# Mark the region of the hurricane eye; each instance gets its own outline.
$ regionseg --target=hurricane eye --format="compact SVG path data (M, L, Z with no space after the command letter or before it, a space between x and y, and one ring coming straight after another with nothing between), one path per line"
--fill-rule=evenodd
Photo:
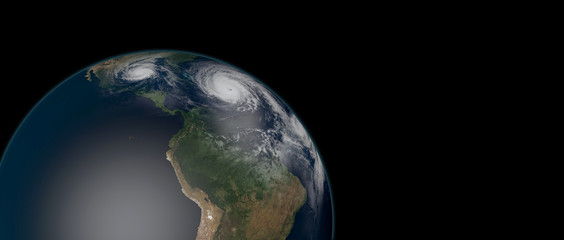
M249 94L248 90L239 82L225 75L218 74L218 76L213 76L207 90L213 95L218 98L226 102L235 103L239 101L244 100Z

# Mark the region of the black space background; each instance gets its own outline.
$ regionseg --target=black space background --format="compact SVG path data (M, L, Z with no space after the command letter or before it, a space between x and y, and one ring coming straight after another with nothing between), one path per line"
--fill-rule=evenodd
M137 4L138 6L96 3L78 4L28 3L21 10L15 5L6 7L6 14L0 16L1 83L0 87L1 115L0 146L5 146L24 117L39 100L59 83L76 72L107 58L136 51L166 49L200 53L232 64L258 78L272 89L293 109L312 137L325 164L333 193L335 213L335 239L400 239L413 236L453 236L481 234L480 229L496 229L505 219L484 214L483 206L491 206L491 195L484 195L481 191L490 187L488 176L480 171L493 168L490 160L506 154L491 155L487 152L498 147L499 138L494 135L506 121L490 123L507 103L491 105L489 94L497 95L507 91L505 82L497 89L498 79L507 79L505 69L500 73L491 75L505 59L506 50L511 58L522 53L512 48L513 39L494 39L501 28L485 17L482 23L475 24L482 16L470 6L444 8L427 3L416 4L406 3L359 5L355 2L292 3L288 2L261 3L248 6L226 6L222 3L200 1L201 5L212 3L213 7L201 7L192 2ZM494 202L494 209L505 205L504 201ZM505 187L493 184L492 193ZM493 126L494 138L488 135ZM512 69L513 73L521 73L521 69Z
M390 171L386 167L390 150L389 135L389 106L395 99L389 99L389 90L384 87L389 80L384 57L377 54L389 50L389 46L368 38L379 31L365 23L361 27L350 22L342 22L337 18L326 22L319 20L273 23L262 23L254 20L247 23L236 24L228 21L213 26L213 31L193 29L179 25L164 28L154 25L139 27L129 26L130 22L114 24L107 22L81 26L72 26L72 19L65 19L51 23L29 23L10 27L4 38L2 80L1 90L2 114L2 126L0 143L4 147L24 117L39 100L59 83L76 72L102 60L118 55L137 51L157 49L188 51L210 56L232 64L258 78L276 92L297 114L315 142L324 162L332 188L335 212L335 239L364 239L380 232L388 232L398 219L388 212L396 210L389 204L398 199L390 195L397 190L390 191L396 178L390 178Z
M506 187L504 175L502 183L492 185L486 169L496 175L506 171L505 166L496 169L494 160L504 159L506 152L490 155L504 139L496 135L507 121L494 119L500 110L513 103L490 104L491 93L496 102L514 81L499 83L499 79L507 80L507 71L499 64L506 62L507 54L513 61L523 54L510 44L521 38L521 28L517 37L496 39L514 18L498 14L509 11L480 6L451 6L404 3L359 5L355 2L292 3L288 2L258 3L244 9L213 1L213 7L202 7L188 1L171 4L157 2L123 6L94 2L64 4L22 2L24 8L18 9L17 4L8 6L0 19L1 82L0 86L1 110L0 146L4 148L21 121L36 103L60 82L85 67L114 56L142 50L165 49L195 52L230 63L258 78L278 94L293 109L312 137L325 164L334 197L335 239L402 239L413 236L457 238L499 228L506 219L497 208L507 208L505 199L491 202L499 190ZM481 13L493 10L496 20L492 21ZM526 228L518 224L510 231L518 233ZM522 213L510 207L510 218ZM512 67L511 72L520 74L522 70ZM504 21L494 25L498 17Z

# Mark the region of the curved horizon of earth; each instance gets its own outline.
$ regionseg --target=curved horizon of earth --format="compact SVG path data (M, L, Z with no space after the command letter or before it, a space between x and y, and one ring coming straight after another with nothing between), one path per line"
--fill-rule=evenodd
M328 181L319 155L308 133L287 105L276 95L261 83L234 67L211 58L189 53L169 51L150 51L124 55L101 62L71 77L50 93L31 112L19 128L5 153L0 170L0 192L13 195L14 199L1 199L0 207L14 205L0 221L12 217L17 220L0 229L0 236L29 235L27 240L40 235L68 239L72 236L84 239L101 239L118 236L122 239L150 239L156 233L150 220L158 208L163 208L160 224L169 226L171 239L189 235L198 239L331 239L333 232L332 200ZM15 176L14 171L34 164L34 160L43 165L52 173L36 172L40 179L21 181L33 189L41 189L31 193L23 193L8 183L25 176ZM15 210L31 205L29 198L40 196L50 204L35 205L31 208L42 216L31 222L32 213L21 215ZM191 220L183 219L174 211L194 205L182 203L181 195L195 203L200 212L188 210ZM158 190L172 188L171 174L181 188L180 193L154 194ZM71 230L48 220L56 217L58 211L62 222L82 223ZM27 221L40 230L33 234L20 232L17 227ZM168 183L157 184L151 169L162 169L163 178ZM192 222L189 233L171 229L173 225L182 226L182 222ZM24 146L31 141L41 146L30 153ZM168 195L167 203L154 195ZM168 160L168 175L162 160ZM46 189L57 189L55 196ZM61 169L69 169L62 178ZM102 175L113 176L109 182ZM68 188L69 182L76 182L75 186ZM174 214L174 220L165 220ZM76 160L88 159L85 163Z

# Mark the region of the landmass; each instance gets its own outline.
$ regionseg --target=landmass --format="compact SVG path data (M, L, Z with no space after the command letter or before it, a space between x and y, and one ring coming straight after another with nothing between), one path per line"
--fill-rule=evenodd
M306 201L306 191L296 176L291 173L278 159L268 159L256 156L252 156L245 151L220 141L211 125L214 120L205 108L194 108L187 111L179 109L170 109L165 106L166 93L161 91L152 91L137 89L130 89L137 96L147 98L154 102L155 106L172 115L181 114L184 122L183 126L169 141L170 150L166 152L166 157L171 163L184 194L201 208L201 217L196 240L221 239L285 239L289 234L294 223L296 213ZM111 71L138 58L157 53L145 53L126 56L106 61L89 69L85 78L91 82L94 75L100 80L98 86L112 90ZM194 55L183 56L172 53L166 62L177 67L179 62L194 60Z
M161 58L166 59L166 62L177 71L179 70L179 63L190 61L192 61L198 56L189 54L176 52L141 52L127 55L107 60L89 68L85 76L88 81L93 81L94 74L101 81L97 84L101 87L112 90L116 88L112 81L114 71L141 59L156 58Z
M200 189L196 189L190 186L186 180L181 170L177 160L174 159L173 154L173 149L166 152L167 158L171 163L175 171L177 177L182 187L182 191L184 195L196 203L200 207L201 211L200 226L199 224L196 240L208 240L213 239L214 235L218 228L221 219L223 215L223 210L218 207L209 201L208 195Z
M196 108L187 113L181 112L184 118L184 127L171 139L169 155L177 172L180 170L190 188L207 193L212 204L210 209L202 209L202 220L207 210L214 212L215 205L223 210L217 229L213 229L211 225L205 225L214 236L212 239L286 239L293 225L296 212L305 203L306 191L297 177L290 173L285 166L276 159L264 159L249 157L235 149L220 146L214 141L212 131L208 126L209 120L205 110Z
M164 103L166 95L166 93L161 91L152 91L150 92L138 92L134 94L138 95L138 96L150 99L155 105L157 107L164 111L165 112L173 115L179 110L170 110L169 108L165 107Z
M113 89L112 80L113 76L111 75L113 70L118 69L122 66L126 65L135 60L141 58L153 55L154 53L147 53L143 52L145 53L140 53L132 54L111 59L105 61L95 65L88 69L85 77L89 81L93 81L93 77L94 75L100 79L99 86L103 88L109 89Z

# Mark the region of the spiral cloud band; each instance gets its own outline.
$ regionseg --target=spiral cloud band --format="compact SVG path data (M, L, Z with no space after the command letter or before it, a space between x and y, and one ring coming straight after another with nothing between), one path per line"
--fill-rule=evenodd
M203 66L200 66L200 70L195 73L195 79L202 91L207 95L232 105L236 105L236 109L240 111L256 110L259 102L256 83L248 76L234 69L226 67L227 66L211 63L207 63Z
M122 73L125 80L135 82L139 81L156 76L158 74L155 70L155 65L152 63L137 63L126 67L123 71Z
M242 84L228 75L224 73L219 73L212 76L211 81L205 83L210 85L207 86L208 93L226 102L232 103L236 103L249 97L250 93Z

